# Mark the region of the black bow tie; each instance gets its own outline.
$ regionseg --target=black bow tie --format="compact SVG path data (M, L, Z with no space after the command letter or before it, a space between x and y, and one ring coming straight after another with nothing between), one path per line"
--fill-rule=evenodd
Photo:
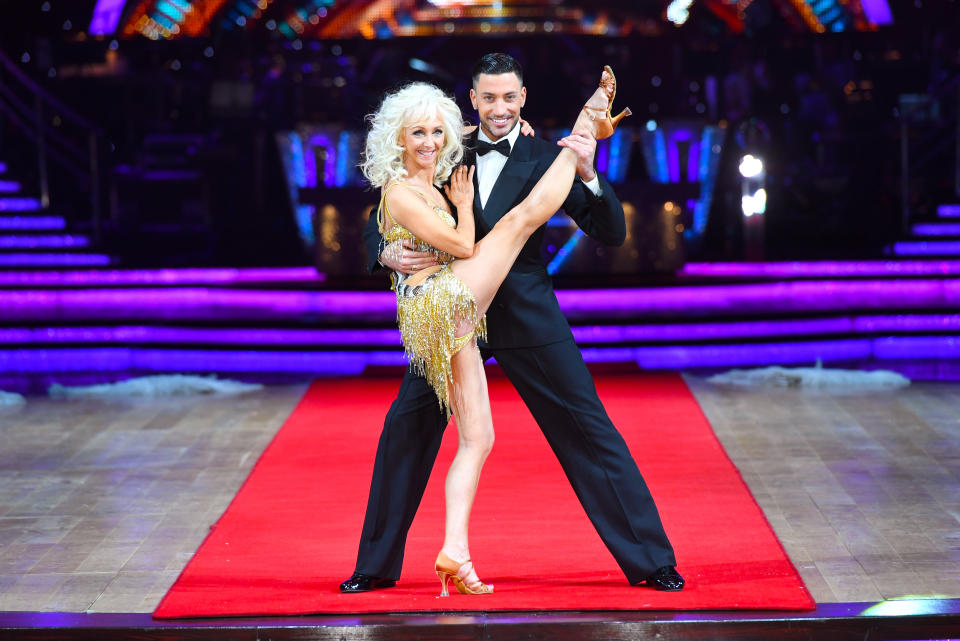
M491 151L496 151L506 157L509 157L511 150L510 142L506 139L502 139L496 143L492 143L481 140L477 141L476 153L481 156L486 154Z

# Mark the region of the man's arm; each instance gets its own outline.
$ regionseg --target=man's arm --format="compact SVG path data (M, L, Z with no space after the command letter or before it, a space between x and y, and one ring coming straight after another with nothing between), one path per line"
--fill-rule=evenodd
M436 258L432 253L414 251L413 246L406 241L397 241L384 247L382 236L379 231L376 214L373 210L363 232L363 238L368 260L367 265L368 272L372 274L377 273L385 269L390 269L408 274L412 274L419 270L437 264Z
M363 232L363 238L368 260L367 265L368 272L372 274L385 268L379 261L379 256L382 250L382 236L379 231L377 220L376 210L371 210L371 213Z

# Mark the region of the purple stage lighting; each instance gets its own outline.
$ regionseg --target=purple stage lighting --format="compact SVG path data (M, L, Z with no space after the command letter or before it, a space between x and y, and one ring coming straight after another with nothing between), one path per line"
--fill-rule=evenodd
M916 236L960 236L960 223L920 223L912 226L912 233Z
M259 347L280 346L307 346L350 347L374 346L399 348L401 344L398 331L394 328L275 329L253 328L209 328L142 326L90 327L0 328L0 344L38 345L67 344L194 344ZM922 315L864 316L793 320L745 321L606 326L573 326L574 338L581 344L612 344L722 341L793 336L813 336L902 332L960 331L960 315Z
M21 190L21 186L19 182L13 181L4 180L0 180L0 193L16 193Z
M62 230L67 226L64 218L56 216L40 216L32 217L10 216L0 216L0 230ZM0 210L2 210L2 203L0 203Z
M224 290L197 287L172 289L142 289L12 290L0 291L0 318L21 321L86 318L208 320L216 319L241 320L284 319L303 322L320 319L327 321L393 322L396 313L394 294L388 292ZM896 308L902 309L953 308L960 306L960 280L910 280L806 281L688 287L589 290L560 290L557 294L562 309L570 319L590 319L599 314L612 318L632 318L682 315L733 314L832 311Z
M18 236L10 235L0 236L0 249L9 249L13 248L22 249L47 248L83 248L88 247L90 242L88 237L76 235L64 235L32 236L22 235Z
M0 211L32 211L41 209L42 206L39 200L32 198L0 198Z
M892 13L889 5L888 0L861 0L861 4L868 20L875 25L890 25L894 22Z
M109 265L111 261L110 256L98 254L78 254L24 253L22 254L0 254L0 266L84 266Z
M88 30L90 35L99 36L107 36L111 35L115 32L125 4L125 0L97 0Z
M937 211L938 217L943 218L960 218L960 205L956 204L945 204L938 206Z
M696 277L745 278L790 278L908 276L960 275L960 260L890 260L888 261L834 261L722 263L687 263L680 271L678 275Z
M112 270L23 271L0 271L0 286L32 286L37 287L127 285L173 285L196 284L221 285L272 282L321 283L327 277L312 267L286 267L282 268L191 268Z
M270 373L302 374L314 376L361 375L367 367L405 367L406 359L402 351L293 351L173 349L107 347L103 348L29 349L0 350L0 373L39 374L78 372ZM658 347L586 348L582 350L585 361L591 363L633 363L649 370L812 364L818 360L827 363L925 359L951 360L960 358L960 336L940 337L891 337L876 339L845 339L822 341L770 343L743 345L683 345Z
M902 256L960 255L960 241L899 241L894 244L893 250L895 255Z

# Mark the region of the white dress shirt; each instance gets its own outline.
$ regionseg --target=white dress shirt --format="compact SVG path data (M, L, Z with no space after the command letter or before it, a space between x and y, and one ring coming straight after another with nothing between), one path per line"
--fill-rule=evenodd
M478 184L478 190L481 206L484 207L501 172L506 163L508 158L499 152L491 151L482 156L478 154L476 158L476 169ZM499 140L491 140L480 127L478 134L478 139L491 143L495 143L505 138L510 142L511 152L519 136L521 127L519 123L507 134ZM595 175L593 180L584 183L588 189L598 197L602 195L599 180Z

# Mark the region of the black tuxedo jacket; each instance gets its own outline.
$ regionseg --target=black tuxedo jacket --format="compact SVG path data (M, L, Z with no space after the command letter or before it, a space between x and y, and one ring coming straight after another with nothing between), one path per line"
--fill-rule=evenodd
M493 350L541 346L572 338L569 326L559 307L541 252L545 226L541 226L531 237L523 248L487 312L488 334L487 347ZM478 193L474 201L477 240L483 238L506 212L523 200L562 149L554 143L521 135L516 142L510 156L492 190L485 207L481 207ZM563 205L564 210L588 236L608 245L622 245L626 234L623 209L610 184L600 176L601 197L597 197L577 178ZM364 231L364 239L368 254L371 273L382 267L378 263L381 239L373 213ZM475 158L470 150L476 145L477 131L464 140L467 148L465 164L474 164Z

